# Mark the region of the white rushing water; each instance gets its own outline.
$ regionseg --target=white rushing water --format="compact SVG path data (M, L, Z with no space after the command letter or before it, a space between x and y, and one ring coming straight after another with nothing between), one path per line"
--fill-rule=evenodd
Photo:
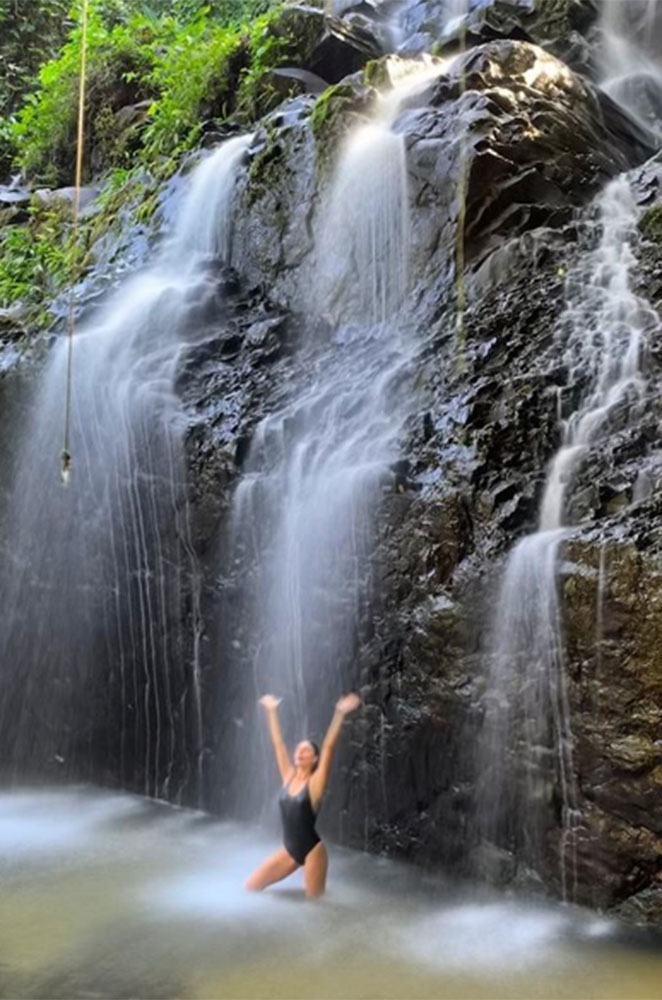
M409 242L409 220L404 142L402 136L391 131L389 119L386 113L382 119L357 130L348 142L340 161L330 197L325 210L325 222L321 237L320 268L322 303L328 307L337 303L346 315L350 308L355 324L384 325L399 309L407 290L407 253Z
M57 342L32 398L16 453L6 512L0 592L4 612L0 626L0 653L4 666L2 713L3 766L16 773L44 764L64 773L107 775L154 796L199 795L201 732L199 575L190 541L181 444L183 432L174 382L179 352L205 329L198 311L218 294L207 265L229 252L229 206L249 137L229 141L206 158L191 174L172 235L165 243L154 266L124 283L77 333L73 349L72 480L66 491L59 485L58 466L62 440L67 360L66 339Z
M647 125L652 126L658 131L662 131L662 4L657 0L605 0L601 7L602 46L600 52L600 64L602 87L615 99Z
M265 418L256 429L234 501L230 530L235 568L246 572L241 613L234 611L232 644L245 667L247 700L270 688L287 697L284 707L292 729L300 736L320 737L336 696L353 682L352 659L361 629L366 625L374 584L375 513L384 490L395 488L391 466L398 458L397 438L410 400L406 369L415 345L405 335L401 309L408 286L409 206L403 137L393 127L402 97L414 83L411 78L379 104L372 121L354 130L345 144L318 212L317 271L311 294L311 329L319 322L324 329L310 341L308 378L281 410ZM428 66L419 66L423 79L434 71Z
M596 203L596 249L586 255L568 281L568 303L558 327L558 343L572 390L585 383L578 406L563 420L563 441L548 470L537 532L521 541L510 556L499 593L489 651L488 700L483 749L482 832L488 837L516 844L527 864L539 865L547 832L553 824L554 789L559 788L561 806L560 881L564 897L573 895L574 877L573 831L578 817L560 599L558 589L559 552L567 532L568 502L575 473L595 443L623 426L642 404L645 386L643 368L647 339L660 322L652 307L632 290L632 271L635 260L631 247L638 216L633 194L625 176L610 182Z

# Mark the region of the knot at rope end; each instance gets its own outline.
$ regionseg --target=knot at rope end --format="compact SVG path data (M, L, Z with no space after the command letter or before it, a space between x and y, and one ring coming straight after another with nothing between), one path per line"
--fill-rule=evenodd
M71 475L73 464L71 453L67 449L63 449L61 456L62 463L61 468L61 478L64 486L68 485Z

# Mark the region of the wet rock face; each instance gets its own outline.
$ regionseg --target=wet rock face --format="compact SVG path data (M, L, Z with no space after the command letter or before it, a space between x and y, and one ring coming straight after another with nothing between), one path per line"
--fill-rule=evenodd
M261 290L242 288L234 271L225 271L223 294L224 308L206 339L188 350L180 363L176 388L188 411L191 427L187 444L193 514L193 533L196 550L204 556L212 549L212 564L218 551L214 549L228 508L232 486L239 473L253 427L266 413L266 406L276 405L279 394L273 382L279 382L285 392L292 347L297 338L296 318L278 309Z
M662 648L662 562L659 552L652 555L631 542L577 540L566 547L563 585L576 769L585 805L577 859L583 883L591 887L592 902L606 905L623 895L624 886L633 893L646 888L659 873L662 850L662 668L658 651ZM646 503L630 517L661 516L652 503Z
M250 151L251 159L248 174L238 196L238 215L243 221L237 229L233 252L233 264L249 284L268 286L271 297L292 309L306 306L299 276L312 251L314 242L312 227L318 189L315 141L306 121L315 102L312 97L301 97L273 114L257 133Z
M440 43L443 47L457 45L464 33L468 44L472 45L498 38L514 38L535 43L561 59L572 69L591 74L594 70L592 46L596 39L600 6L597 0L508 0L488 0L488 2L469 4L469 13L465 20L454 24L443 23L438 27Z
M506 41L484 44L455 62L421 98L413 97L398 126L407 133L411 175L417 188L416 205L425 209L418 230L431 229L426 238L431 246L439 241L439 225L447 224L442 237L452 247L452 232L457 220L456 188L464 173L466 194L465 247L468 260L475 264L507 238L541 226L561 226L569 221L576 206L596 192L608 177L648 158L656 148L652 137L605 97L554 57L527 43Z
M571 380L555 339L569 280L594 238L583 211L608 177L644 161L653 151L652 137L555 57L523 40L496 40L480 46L408 102L395 125L405 136L412 205L412 327L419 337L412 408L401 444L402 462L381 500L375 562L380 594L361 630L353 680L363 693L365 710L349 727L323 817L323 829L346 842L471 872L478 852L474 830L475 751L484 713L484 646L503 557L536 523L548 463L560 442L558 400L581 397L582 379ZM662 351L656 340L649 344L646 407L595 446L575 477L569 506L576 529L565 552L561 577L576 775L581 801L577 850L577 899L643 919L659 913L661 732L662 564L662 465L657 454ZM206 693L208 804L221 812L235 807L242 797L241 777L218 779L220 764L251 744L239 713L244 681L230 672L220 685L214 657L221 643L218 607L236 584L220 553L230 500L257 422L305 384L310 349L316 225L322 225L326 156L342 131L333 115L315 115L315 98L306 95L281 107L256 134L241 191L228 312L215 335L185 358L179 386L191 420L189 449L196 546L206 569L207 664L203 673ZM662 242L654 206L662 197L658 165L652 164L634 184L651 215L638 246L637 285L657 307L662 301ZM522 873L508 852L495 852L491 863L502 879L525 879L558 892L558 828L550 830L541 873ZM454 256L458 216L457 183L466 169L466 311L458 334ZM374 97L362 79L342 83L340 117L364 118Z
M466 173L465 253L475 267L508 238L542 226L561 227L569 221L576 206L589 199L610 176L646 159L656 149L651 135L594 88L554 57L527 43L500 41L483 45L456 62L432 84L409 100L394 127L406 136L412 202L414 276L437 287L451 269L458 212L457 185ZM322 195L334 157L328 147L343 141L337 121L364 122L374 106L375 90L353 77L338 88L334 98L321 97L330 110L319 115L313 97L304 96L277 110L257 133L251 152L251 167L239 201L241 219L233 263L251 283L269 282L270 293L278 300L303 311L311 306L304 298L311 285L305 271L313 266L314 231L324 226Z
M572 381L555 339L569 280L592 240L585 206L608 178L649 158L656 140L574 70L595 71L590 50L600 6L593 0L485 0L470 3L465 41L479 44L408 101L394 127L405 136L412 216L410 328L417 345L411 376L411 410L401 439L401 461L385 476L374 561L378 597L359 622L353 685L361 689L365 709L349 723L321 823L325 832L344 842L470 873L482 849L496 878L558 888L559 807L539 873L522 872L511 853L475 843L476 750L484 714L484 647L504 556L536 523L547 466L560 441L558 405L583 395L582 376ZM262 789L250 800L242 770L223 765L247 760L256 739L244 716L247 682L224 658L222 607L234 614L233 597L247 568L229 563L224 549L231 503L258 421L280 409L310 379L315 359L332 364L337 345L323 323L313 323L316 234L325 226L323 193L345 132L373 110L381 64L362 74L366 62L379 56L399 0L343 2L335 20L301 4L286 8L281 26L299 41L299 65L279 69L300 84L302 95L284 104L257 128L237 194L237 225L230 264L214 260L192 318L200 335L181 355L176 384L189 424L187 446L193 543L202 571L205 803L222 814L260 806ZM646 403L637 414L613 414L610 434L596 442L574 478L569 505L575 532L565 548L560 575L580 820L576 846L577 898L637 921L662 921L662 460L658 443L662 408L662 342L657 334L646 346ZM658 310L662 309L662 166L657 158L632 177L643 211L634 282ZM146 232L123 224L95 247L96 275L80 293L87 309L119 266L142 267L150 250ZM460 33L448 29L440 0L406 4L405 51L438 45L444 55L457 51ZM23 328L21 310L0 310L0 372L15 359ZM466 309L458 325L455 255L459 214L458 187L466 185L464 230ZM0 213L25 213L28 194L15 186L0 189ZM137 104L116 110L122 127L141 123L144 109ZM106 693L101 688L89 722L108 717ZM191 595L182 595L182 616L191 630ZM338 84L316 101L320 81ZM168 220L167 196L158 210ZM53 311L65 315L65 297Z

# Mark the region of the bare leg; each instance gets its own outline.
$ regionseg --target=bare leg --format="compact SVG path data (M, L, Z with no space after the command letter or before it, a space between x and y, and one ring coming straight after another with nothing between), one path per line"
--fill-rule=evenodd
M323 895L325 891L328 866L328 855L324 845L321 841L306 856L304 864L304 877L306 897L311 898L318 898Z
M272 884L285 878L294 872L299 866L285 849L281 848L260 865L252 874L245 883L245 889L251 891L260 891Z

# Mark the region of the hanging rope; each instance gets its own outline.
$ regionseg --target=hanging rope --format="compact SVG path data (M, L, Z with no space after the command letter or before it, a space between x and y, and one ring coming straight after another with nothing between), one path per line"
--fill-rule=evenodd
M71 473L73 464L70 443L72 396L73 350L75 327L76 288L78 277L80 196L82 183L85 104L88 12L89 0L82 0L81 17L81 51L76 154L73 211L73 273L67 329L68 335L67 368L66 380L64 438L61 459L61 473L63 484L67 486Z

